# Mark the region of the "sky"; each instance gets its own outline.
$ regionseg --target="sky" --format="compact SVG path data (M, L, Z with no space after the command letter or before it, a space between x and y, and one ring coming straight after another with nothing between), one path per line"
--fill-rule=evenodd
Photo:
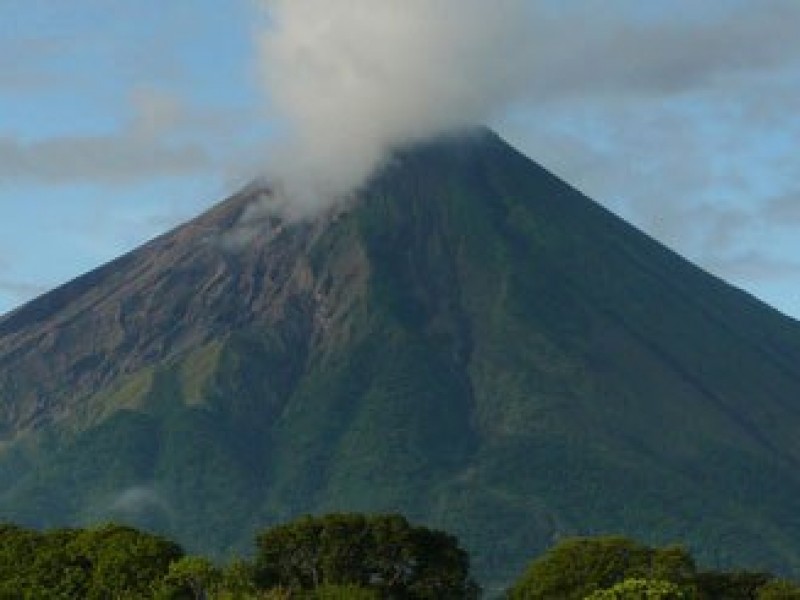
M339 194L378 165L390 145L473 122L485 122L523 152L600 203L697 264L790 315L800 319L800 87L800 3L795 0L576 0L569 3L553 0L220 0L0 0L0 314L101 264L204 210L248 181L256 173L280 173L292 187L293 167L320 174L313 189L296 190L312 198L332 189Z

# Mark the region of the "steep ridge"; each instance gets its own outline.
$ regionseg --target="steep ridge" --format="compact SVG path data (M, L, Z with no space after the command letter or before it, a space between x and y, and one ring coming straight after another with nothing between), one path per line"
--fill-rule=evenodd
M246 548L255 529L300 513L333 510L392 510L457 533L473 552L478 571L491 588L509 581L527 559L561 535L619 531L657 542L684 540L712 564L742 563L800 574L800 524L794 512L800 484L800 325L689 264L516 152L488 131L418 145L402 152L343 208L310 222L285 223L262 208L265 189L247 189L194 221L0 319L0 423L4 444L0 466L0 517L28 524L60 524L116 518L163 530L191 547L226 555Z

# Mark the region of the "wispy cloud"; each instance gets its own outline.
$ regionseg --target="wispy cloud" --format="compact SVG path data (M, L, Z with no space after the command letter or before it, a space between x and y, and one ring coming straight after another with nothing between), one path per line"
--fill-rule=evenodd
M10 296L17 302L24 302L48 291L49 286L37 283L0 278L0 295Z
M113 497L109 505L110 510L117 513L130 514L134 514L154 510L170 512L169 505L160 493L153 487L149 485L138 485L126 488Z
M168 176L179 176L209 168L213 161L204 148L197 144L172 139L176 127L184 117L185 108L176 97L160 91L148 89L133 90L131 101L131 114L128 121L116 132L100 135L71 135L28 141L0 135L0 182L30 182L42 184L59 184L79 182L102 183L129 183L137 180Z
M786 226L795 227L800 226L800 189L789 189L784 193L776 197L770 198L766 203L763 212L764 217L772 224L778 226Z
M137 137L124 133L120 135L66 137L29 143L0 137L0 181L21 181L45 184L60 184L77 182L108 183L129 183L138 179L180 175L199 171L209 165L209 161L202 148L189 146L171 147L165 144L147 142Z
M800 22L800 5L791 0L769 0L757 3L722 3L706 4L679 0L669 3L669 12L659 14L657 19L647 19L628 1L610 2L591 1L577 4L559 4L558 8L541 12L535 24L535 45L543 51L532 55L536 89L538 97L562 100L568 96L583 97L587 94L602 96L660 96L677 94L729 85L737 77L783 69L800 61L800 49L795 42L797 26Z
M708 266L717 271L726 273L733 278L759 281L772 280L780 280L790 277L796 279L800 274L800 260L794 260L772 256L766 253L752 250L742 253L710 261Z

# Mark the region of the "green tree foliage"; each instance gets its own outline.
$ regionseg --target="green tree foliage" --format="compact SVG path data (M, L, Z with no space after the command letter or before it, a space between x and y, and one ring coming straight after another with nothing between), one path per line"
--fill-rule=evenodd
M81 555L72 548L80 532L73 530L57 530L44 535L11 525L0 526L0 599L47 597L57 599L66 599L87 596L91 582L91 564L89 558Z
M740 570L733 571L706 571L700 572L694 577L700 600L752 600L756 598L758 592L774 578L769 573Z
M84 530L64 529L41 533L12 526L0 526L0 598L33 598L74 599L139 598L151 596L154 586L168 571L170 564L184 555L179 545L164 538L117 525L108 525L102 527Z
M690 582L693 578L695 571L694 561L686 551L679 547L652 548L623 537L599 537L595 538L575 538L564 540L541 557L533 561L525 573L510 591L510 598L527 600L559 598L565 600L581 600L593 592L610 588L628 578L636 578L662 580L682 584Z
M689 600L694 598L689 590L669 581L634 578L629 578L608 589L597 591L587 596L585 600Z
M235 559L224 568L221 573L222 579L221 588L228 596L219 600L225 600L229 597L232 598L248 598L255 595L257 591L255 580L255 571L252 563L239 559Z
M320 517L307 517L266 531L258 536L256 562L235 560L223 568L200 556L184 556L180 546L169 540L125 526L110 525L89 529L61 529L39 532L12 525L0 525L0 600L108 600L282 600L475 599L479 591L470 578L468 557L455 538L443 532L411 525L399 515L334 514ZM800 584L775 578L769 573L749 571L697 571L691 556L681 547L653 548L620 536L566 539L536 560L509 592L509 599L546 600L800 600Z
M153 587L168 571L170 564L183 556L183 551L177 544L161 537L144 533L132 528L116 525L110 525L82 532L76 539L76 550L88 559L92 567L91 583L86 597L91 600L129 595L142 597L151 594Z
M379 600L381 597L378 592L374 589L353 585L324 585L321 587L307 592L302 596L303 600Z
M773 580L758 589L757 600L800 600L800 587L797 583L784 580Z
M333 514L322 517L306 517L291 523L268 530L257 537L258 552L256 561L257 577L263 587L284 586L297 590L313 590L325 585L351 585L375 589L383 596L428 599L469 598L477 595L477 587L469 576L469 557L454 537L442 532L412 526L400 515Z
M157 597L161 600L207 600L214 593L220 590L222 579L222 572L206 558L194 556L186 556L170 564L168 572L163 579Z

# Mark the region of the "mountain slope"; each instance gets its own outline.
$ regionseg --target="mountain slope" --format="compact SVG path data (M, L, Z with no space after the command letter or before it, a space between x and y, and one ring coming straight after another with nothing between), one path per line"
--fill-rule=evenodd
M144 247L27 305L0 321L0 427L4 446L0 468L0 517L39 525L120 517L176 535L190 547L229 553L246 547L255 529L302 512L330 510L394 510L461 535L489 586L508 581L533 554L563 534L620 531L655 541L687 540L708 561L741 563L800 573L800 524L794 510L800 487L800 325L701 271L627 225L485 131L465 137L445 138L401 153L343 209L308 223L282 223L253 201L269 192L249 190Z

